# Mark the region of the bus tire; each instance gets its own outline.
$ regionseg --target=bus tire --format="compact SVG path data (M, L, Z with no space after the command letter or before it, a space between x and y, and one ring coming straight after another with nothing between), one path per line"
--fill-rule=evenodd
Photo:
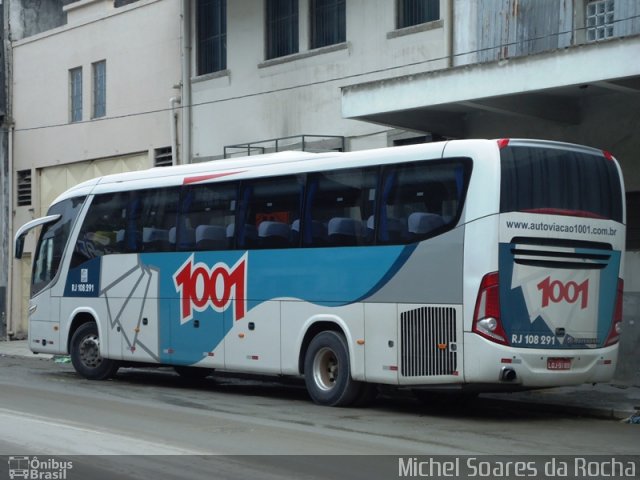
M119 366L116 361L101 357L99 349L100 347L100 341L96 324L92 322L82 324L76 331L71 338L70 351L71 361L76 371L85 378L92 380L103 380L112 377L117 371Z
M325 406L347 406L353 404L361 392L362 384L352 379L350 369L350 360L346 341L343 335L334 331L324 331L315 336L310 343L305 355L304 370L305 383L311 399L317 404Z

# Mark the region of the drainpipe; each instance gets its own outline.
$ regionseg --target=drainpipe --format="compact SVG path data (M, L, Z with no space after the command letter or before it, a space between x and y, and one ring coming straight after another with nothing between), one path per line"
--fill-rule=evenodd
M185 164L191 163L191 62L191 0L181 0L181 7L182 29L182 52L181 71L182 77L181 81L182 87L182 155L180 159L180 163Z
M13 192L13 147L14 127L13 124L9 127L7 134L8 147L7 160L7 164L8 176L7 180L8 196L8 234L7 279L6 300L5 304L6 312L6 340L10 340L10 334L14 334L15 326L13 311L13 283L14 263L15 261L13 248L14 244L13 239L13 201L14 197Z
M15 328L13 313L13 280L14 264L13 239L13 201L14 197L13 190L13 139L14 135L12 86L13 80L12 26L10 20L11 9L13 2L4 1L3 6L3 19L2 17L4 35L2 49L5 70L4 74L5 78L4 92L5 98L5 115L2 130L6 131L7 177L5 185L7 189L3 201L7 201L6 211L7 217L6 241L7 245L6 252L7 280L5 308L6 312L5 318L6 340L10 339L9 334L13 332Z
M447 31L445 41L445 46L447 58L447 68L450 68L454 66L454 43L455 39L454 34L454 27L455 23L454 14L454 4L455 0L446 0L446 10L447 8L446 17Z
M171 139L171 143L173 164L176 165L180 164L180 157L178 149L177 133L178 127L178 109L177 105L180 104L180 97L172 97L169 102L170 104L170 119Z

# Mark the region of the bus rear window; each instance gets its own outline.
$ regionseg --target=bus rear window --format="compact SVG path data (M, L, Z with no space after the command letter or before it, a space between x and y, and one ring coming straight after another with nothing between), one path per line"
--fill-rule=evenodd
M615 163L599 155L579 150L510 145L501 150L501 192L500 209L502 213L515 211L569 215L609 219L622 222L622 196L621 183Z

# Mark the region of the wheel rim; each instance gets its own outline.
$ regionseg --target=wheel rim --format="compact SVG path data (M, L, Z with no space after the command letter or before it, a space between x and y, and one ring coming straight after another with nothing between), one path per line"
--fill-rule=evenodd
M99 350L100 343L99 338L95 333L84 337L80 343L79 348L79 356L83 365L90 368L96 368L101 364L102 360Z
M314 381L319 388L324 391L328 391L334 388L338 379L339 369L339 364L336 354L329 348L326 347L319 350L314 357L313 370Z

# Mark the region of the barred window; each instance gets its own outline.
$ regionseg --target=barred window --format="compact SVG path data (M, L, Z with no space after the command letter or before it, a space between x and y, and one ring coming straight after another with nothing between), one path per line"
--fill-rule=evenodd
M227 30L226 7L226 0L198 0L196 13L197 19L196 25L197 31L197 74L202 75L227 69Z
M398 12L397 16L398 22L398 28L403 28L440 19L439 0L398 0Z
M99 62L93 63L93 107L92 118L98 118L106 116L106 61L101 61Z
M267 10L266 15L267 29L267 47L266 51L267 59L277 58L298 52L299 47L298 10L298 0L267 0Z
M345 42L346 38L346 15L345 0L312 0L311 7L311 48L316 48Z
M80 67L69 70L69 87L70 103L69 101L70 109L70 122L78 122L82 121L82 111L83 107L82 100L82 67Z

